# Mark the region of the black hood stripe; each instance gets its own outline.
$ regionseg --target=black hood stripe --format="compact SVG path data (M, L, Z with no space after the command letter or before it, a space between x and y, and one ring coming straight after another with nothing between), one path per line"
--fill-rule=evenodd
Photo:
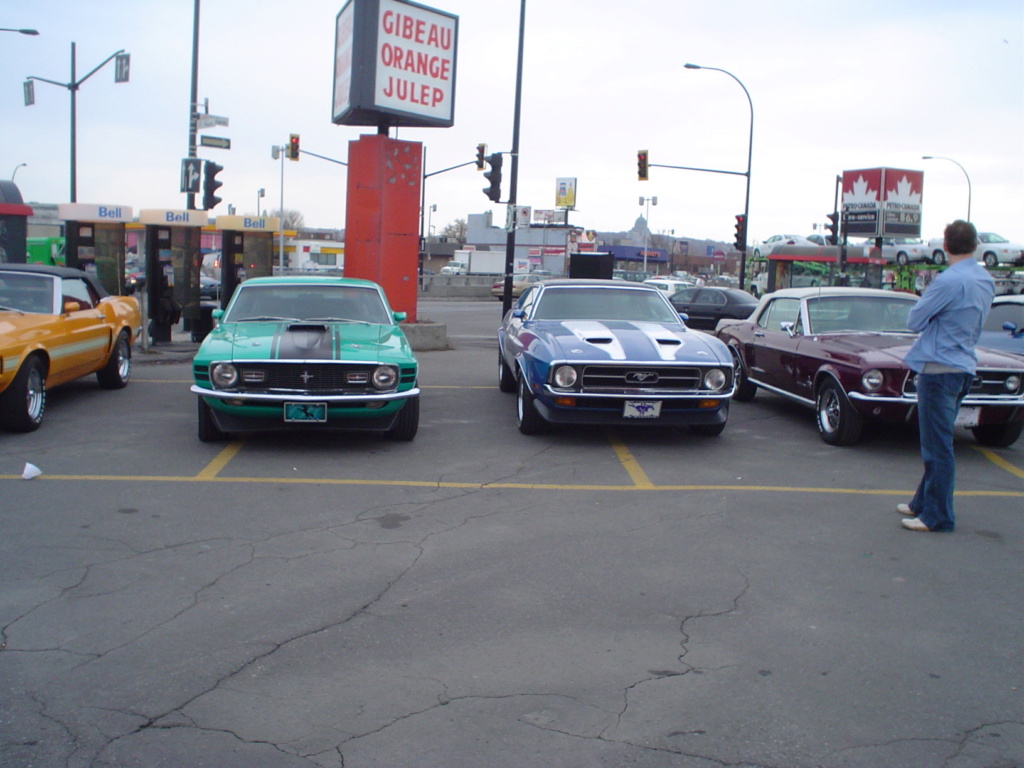
M272 359L335 359L336 337L337 329L321 324L291 324L280 328L275 334L272 344Z

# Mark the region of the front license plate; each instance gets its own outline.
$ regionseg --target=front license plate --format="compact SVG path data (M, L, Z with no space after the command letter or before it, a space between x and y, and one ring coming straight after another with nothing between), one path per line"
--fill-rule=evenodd
M623 418L629 418L646 419L659 418L662 401L642 401L627 400L624 405Z
M980 407L976 406L961 406L955 420L955 426L968 428L979 426L979 415Z
M327 422L327 404L322 402L304 403L289 402L284 404L284 422Z

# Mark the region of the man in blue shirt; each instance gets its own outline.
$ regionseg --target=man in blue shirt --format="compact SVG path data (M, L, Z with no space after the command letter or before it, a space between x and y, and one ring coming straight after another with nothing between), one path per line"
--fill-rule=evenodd
M973 257L979 241L975 227L966 221L957 220L947 226L944 233L944 245L949 267L935 278L909 313L907 323L909 329L920 333L904 360L917 375L918 416L921 454L924 464L924 475L910 504L898 504L897 511L906 516L902 523L904 528L915 531L953 531L955 526L953 503L955 468L953 440L954 424L961 402L970 390L977 364L975 348L994 295L994 279Z

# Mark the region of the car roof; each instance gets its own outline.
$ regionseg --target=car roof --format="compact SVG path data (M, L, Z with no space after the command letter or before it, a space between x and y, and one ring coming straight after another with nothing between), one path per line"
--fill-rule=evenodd
M556 278L539 281L538 286L549 287L596 287L637 290L660 293L656 287L639 282L620 280L581 278Z
M913 294L893 290L853 287L821 286L819 287L808 287L781 289L765 295L765 298L791 298L802 299L817 296L855 296L878 297L897 297L902 299L916 301L918 297Z
M1024 294L1002 294L1004 295L994 296L992 303L993 305L1000 304L1024 304Z
M33 264L0 263L0 272L14 272L40 274L55 277L71 279L85 279L97 292L102 299L110 295L94 274L89 273L82 270L64 266Z
M359 278L328 276L304 275L287 275L289 276L258 277L250 278L239 284L239 287L254 285L341 285L376 288L380 288L375 282Z

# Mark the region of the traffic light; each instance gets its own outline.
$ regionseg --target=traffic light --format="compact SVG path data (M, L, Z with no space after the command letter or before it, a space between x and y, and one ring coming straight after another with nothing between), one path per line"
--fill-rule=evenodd
M502 177L501 170L503 158L501 153L494 153L486 158L486 162L490 164L491 170L484 172L484 177L489 180L490 186L483 189L488 198L495 202L500 202L501 192L501 183Z
M735 247L738 251L745 252L746 250L746 237L747 233L746 218L745 214L739 214L735 216L736 221L735 226Z
M290 134L290 137L287 151L287 155L290 160L299 161L300 145L300 136L297 134Z
M477 147L476 164L477 170L484 171L485 163L485 154L487 145L481 142Z
M648 170L649 166L648 161L648 150L638 150L637 154L638 174L638 180L648 180Z
M205 210L210 210L220 203L222 199L214 194L224 183L215 178L218 173L223 170L224 167L211 161L205 161L204 167L203 198L203 206Z
M838 245L839 239L839 212L835 212L828 214L829 224L825 225L829 233L826 239L829 244L834 246Z

